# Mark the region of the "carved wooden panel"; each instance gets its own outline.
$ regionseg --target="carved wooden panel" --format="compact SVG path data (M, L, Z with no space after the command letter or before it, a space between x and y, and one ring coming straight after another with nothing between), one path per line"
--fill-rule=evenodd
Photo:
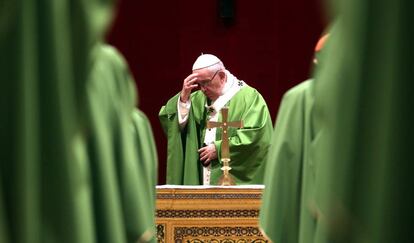
M165 242L208 243L257 243L270 242L262 234L258 226L258 220L261 196L263 187L256 187L236 186L234 187L197 187L157 188L157 207L156 211L157 239L158 242Z

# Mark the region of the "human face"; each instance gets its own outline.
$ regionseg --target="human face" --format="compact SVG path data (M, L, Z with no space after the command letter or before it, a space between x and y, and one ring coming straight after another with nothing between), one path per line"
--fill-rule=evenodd
M224 85L225 79L225 75L223 71L222 70L218 70L213 73L206 69L200 69L202 70L197 70L192 73L197 73L197 83L198 83L201 90L208 98L214 101L215 100L221 95L221 92Z
M216 74L221 70L217 70L211 78L203 80L200 80L197 82L200 87L207 87L212 81L215 78Z

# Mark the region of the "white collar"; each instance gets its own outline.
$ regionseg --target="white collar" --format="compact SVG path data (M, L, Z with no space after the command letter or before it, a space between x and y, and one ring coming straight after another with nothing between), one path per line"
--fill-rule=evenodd
M226 83L225 83L223 88L222 91L222 96L225 95L234 84L235 83L235 79L236 79L234 75L233 75L227 70L225 70L226 76Z

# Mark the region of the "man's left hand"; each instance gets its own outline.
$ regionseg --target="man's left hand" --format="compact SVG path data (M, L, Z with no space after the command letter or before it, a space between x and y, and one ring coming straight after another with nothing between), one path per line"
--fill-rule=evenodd
M211 162L213 160L217 158L217 152L214 143L201 148L198 150L201 162L202 162L204 166L208 166Z

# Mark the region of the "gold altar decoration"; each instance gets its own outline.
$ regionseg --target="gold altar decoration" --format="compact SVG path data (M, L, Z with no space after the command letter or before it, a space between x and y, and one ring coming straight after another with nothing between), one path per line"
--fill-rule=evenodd
M219 185L226 186L235 185L234 179L231 176L229 171L231 170L230 163L231 159L230 158L229 145L228 128L230 127L243 128L243 121L234 121L228 122L228 107L224 107L221 109L222 117L222 122L215 122L207 121L207 128L211 129L212 128L222 128L222 134L221 157L221 161L223 165L221 169L224 172L219 181Z
M261 232L258 226L258 220L263 186L250 187L246 186L230 186L222 187L216 186L212 187L192 186L163 187L157 186L157 192L156 215L157 243L179 243L183 242L194 243L263 243L269 242Z

